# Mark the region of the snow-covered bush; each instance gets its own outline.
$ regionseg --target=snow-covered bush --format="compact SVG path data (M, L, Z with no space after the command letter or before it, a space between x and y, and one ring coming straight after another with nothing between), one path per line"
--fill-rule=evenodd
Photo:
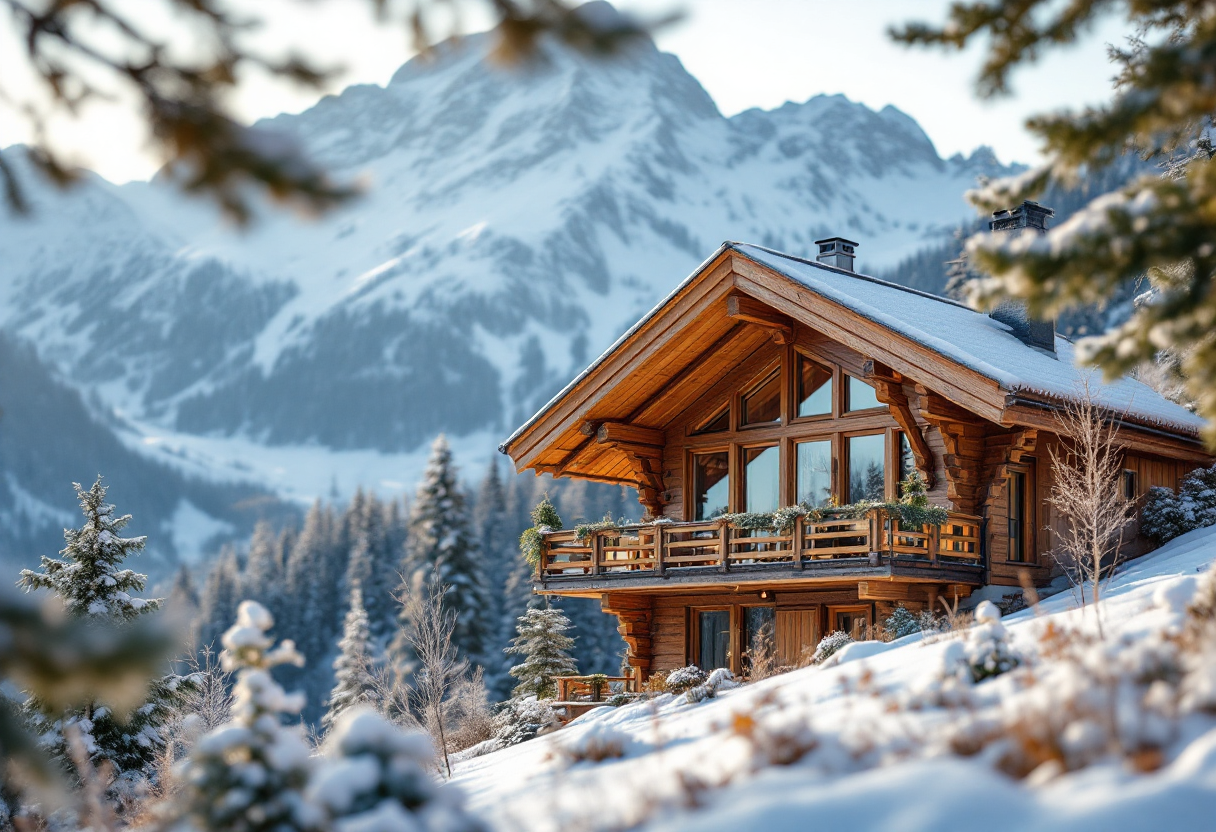
M921 631L921 618L912 614L908 609L901 604L894 611L883 623L884 629L894 640Z
M976 625L968 632L965 663L972 681L976 683L1001 675L1017 667L1022 661L1009 644L1008 631L1000 621L1001 614L996 605L989 601L982 601L975 610Z
M708 675L703 683L687 689L684 694L685 703L695 704L705 700L715 698L720 691L733 689L739 687L740 683L735 680L733 674L725 668L718 668Z
M855 641L849 634L842 631L835 631L823 637L817 645L809 663L816 665L821 664L845 646Z
M336 832L475 832L485 827L465 812L458 792L433 780L434 758L429 739L423 734L405 732L368 708L356 705L340 714L325 745L323 757L309 783L306 794L310 803L320 808Z
M561 724L557 713L547 701L538 699L534 696L513 698L502 704L495 718L495 737L504 747L530 740L546 729L553 729Z
M1216 525L1216 466L1194 470L1183 479L1177 494L1166 488L1154 487L1150 489L1140 519L1140 531L1159 545L1195 529Z
M668 673L665 678L665 690L676 695L682 694L695 687L704 684L710 676L705 671L694 665L690 665L686 667L679 668Z
M574 740L559 744L557 749L559 754L571 764L583 762L599 763L605 760L620 758L625 755L626 746L630 741L629 736L614 728L598 724L590 726Z

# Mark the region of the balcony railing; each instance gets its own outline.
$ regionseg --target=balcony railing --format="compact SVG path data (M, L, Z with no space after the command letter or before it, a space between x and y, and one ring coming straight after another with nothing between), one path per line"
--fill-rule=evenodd
M802 569L820 562L869 557L873 553L886 557L940 564L980 564L980 518L951 511L944 525L904 528L899 521L876 509L860 517L814 520L798 517L791 531L781 534L763 530L744 529L722 520L702 522L666 522L626 526L595 531L580 539L573 530L545 533L538 570L539 579L648 572L661 575L669 571L711 567L724 572L736 567L772 564Z

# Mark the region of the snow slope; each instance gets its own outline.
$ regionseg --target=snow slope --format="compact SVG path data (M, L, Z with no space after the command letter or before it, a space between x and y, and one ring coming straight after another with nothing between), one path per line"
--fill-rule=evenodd
M987 151L943 160L915 121L890 106L877 112L836 95L725 118L676 58L643 43L620 61L605 63L548 44L540 65L504 72L487 62L488 35L441 47L434 61L412 60L384 87L354 86L299 115L282 115L258 125L293 137L340 179L365 183L365 197L315 222L270 211L249 232L236 232L206 205L189 201L157 181L115 186L95 176L63 194L34 181L18 148L3 151L24 176L36 210L32 219L1 218L0 327L28 342L114 424L129 447L199 477L255 482L301 502L329 492L415 481L431 438L442 430L452 436L459 459L478 469L497 443L725 239L743 239L806 254L817 237L839 232L859 241L860 268L879 269L940 240L971 212L961 196L981 176L1008 172Z
M1068 592L1003 621L1025 666L974 686L946 675L944 669L978 638L979 629L962 638L926 643L917 634L888 645L864 643L847 647L836 667L808 668L720 694L717 699L692 705L669 696L617 709L598 709L554 734L460 764L455 778L484 818L501 830L618 829L793 832L810 828L940 832L972 830L1151 830L1211 828L1216 798L1216 718L1186 705L1186 695L1205 697L1212 709L1216 655L1177 684L1181 699L1164 680L1176 637L1199 580L1216 559L1216 527L1191 533L1128 566L1111 584L1101 606L1107 641L1097 644L1092 610L1081 612ZM1048 762L1020 780L1001 772L1002 761L1020 745L1010 738L1038 729L1061 743L1070 771ZM1097 714L1112 713L1124 745L1158 749L1141 756L1111 753ZM570 761L594 741L617 742L626 756L598 763ZM1136 773L1134 761L1150 760L1151 773ZM1018 724L1030 727L1003 732L993 729Z

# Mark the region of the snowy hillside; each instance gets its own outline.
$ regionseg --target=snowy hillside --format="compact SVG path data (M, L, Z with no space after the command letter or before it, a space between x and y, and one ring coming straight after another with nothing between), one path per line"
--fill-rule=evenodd
M355 86L299 115L283 115L259 126L293 135L340 178L367 183L366 197L317 222L270 212L249 233L234 232L208 206L188 202L155 182L115 186L95 177L68 193L57 193L30 178L20 147L5 150L6 160L24 171L36 212L28 221L5 217L0 242L0 328L28 342L103 415L130 447L192 474L227 481L253 481L298 501L363 485L394 491L413 485L431 437L446 430L465 464L482 463L500 439L726 238L746 240L807 254L815 238L836 232L860 241L859 268L877 270L934 243L970 213L961 196L979 176L1004 172L988 152L942 160L915 121L890 106L877 113L837 95L726 118L675 57L641 45L620 62L603 63L550 46L541 65L506 72L487 64L488 37L476 36L404 66L386 87Z
M804 669L727 692L698 705L665 694L652 702L593 711L560 732L460 764L456 777L475 807L497 830L618 829L793 832L810 828L915 832L1134 829L1138 831L1210 828L1216 786L1216 617L1198 639L1188 627L1187 605L1216 559L1216 527L1187 534L1130 566L1114 580L1102 605L1105 640L1098 641L1092 610L1081 614L1067 591L995 624L979 624L963 636L926 643L919 633L888 645L868 641L844 648L838 666ZM990 651L1003 628L1021 667L978 684L959 680L959 662ZM625 757L588 762L596 746L621 748Z

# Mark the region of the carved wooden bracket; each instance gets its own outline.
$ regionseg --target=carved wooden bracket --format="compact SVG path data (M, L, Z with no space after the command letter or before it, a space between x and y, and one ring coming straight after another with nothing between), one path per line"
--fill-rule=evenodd
M596 443L618 450L624 454L629 463L639 496L639 502L651 517L662 516L664 505L664 488L662 470L662 458L665 436L662 430L621 423L604 422L597 427Z
M874 386L878 400L889 407L892 414L909 441L916 466L926 481L927 488L932 489L936 484L935 473L936 467L932 452L913 414L907 397L903 388L903 379L896 373L883 365L867 360L864 369L867 380Z
M920 412L925 421L938 428L944 443L943 465L947 481L947 495L958 511L971 514L979 514L983 498L981 480L984 465L985 445L988 428L983 420L955 405L918 383L916 391L920 404Z
M601 599L602 612L618 616L618 629L627 646L627 661L630 667L648 671L652 663L653 647L651 635L652 613L649 598L614 595L604 595Z
M777 312L764 304L748 296L735 294L727 297L727 315L732 318L772 330L772 338L775 343L783 345L793 342L793 330L791 318Z
M1021 462L1025 456L1034 452L1037 445L1039 431L1035 428L1023 427L1005 434L992 436L986 441L986 474L990 483L987 500L991 502L999 498L1004 489L1010 466Z

